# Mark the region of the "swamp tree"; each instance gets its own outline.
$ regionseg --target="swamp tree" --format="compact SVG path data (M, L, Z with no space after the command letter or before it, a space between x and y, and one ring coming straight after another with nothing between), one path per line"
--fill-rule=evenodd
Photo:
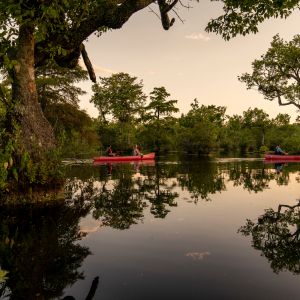
M126 73L120 73L114 74L109 77L100 77L100 84L95 84L93 87L94 94L91 99L91 102L95 104L99 111L101 120L106 123L108 115L112 116L116 121L123 123L129 123L135 120L143 108L146 97L143 91L143 85L142 81L137 81L137 77L133 77Z
M45 154L57 145L52 127L44 115L38 102L38 96L34 68L48 64L50 60L62 67L75 68L81 55L88 70L91 80L96 81L94 72L83 43L91 34L96 33L100 35L107 30L121 28L133 14L153 3L158 4L163 28L167 30L173 25L175 19L170 19L168 13L180 2L176 0L172 1L164 0L123 0L118 1L114 0L100 1L92 0L85 2L74 0L55 1L27 0L22 1L12 0L0 0L0 69L5 69L8 73L12 88L11 97L7 98L2 92L1 99L6 105L5 133L2 137L2 145L1 166L13 166L7 162L13 161L15 166L20 166L24 154L38 164L44 158ZM1 178L5 179L8 170L7 167L1 171Z
M266 53L252 63L252 73L246 73L239 77L239 80L246 83L248 89L257 88L260 93L264 95L265 99L270 101L277 100L279 105L282 106L293 105L300 109L300 35L295 35L292 41L286 42L277 35L273 39L271 46Z
M55 146L55 140L52 128L45 118L38 104L35 76L35 67L47 64L49 60L54 60L59 66L73 68L78 64L78 60L81 54L89 71L90 79L96 81L94 72L83 43L91 34L96 33L100 34L107 30L120 28L134 13L157 1L151 0L140 0L136 1L130 0L117 1L113 0L103 1L92 0L85 2L75 0L61 1L20 1L12 0L8 2L1 0L0 5L0 25L1 29L0 40L0 67L8 70L12 85L12 106L9 112L7 128L13 134L15 130L13 119L18 121L23 137L22 142L26 150L31 151L34 142L42 149L49 149ZM177 4L177 0L172 1L158 0L158 4L164 29L168 29L174 23L174 19L170 20L168 13Z
M226 40L227 40L238 35L245 35L251 33L258 33L258 25L264 21L271 18L286 18L292 14L295 10L299 10L300 0L242 0L238 1L232 0L216 0L223 4L223 8L224 14L214 19L210 20L206 28L207 32L214 32L221 35Z
M38 95L39 102L44 113L47 108L50 109L49 106L59 104L69 104L79 109L79 97L87 93L79 87L75 85L81 81L88 79L87 71L83 70L80 66L76 66L76 67L72 69L61 67L53 62L49 62L48 64L40 67L36 68L36 83Z
M12 84L12 106L10 119L17 117L23 137L23 142L26 150L32 149L33 140L43 149L50 148L55 145L55 138L51 127L43 115L37 102L37 94L34 75L35 67L44 65L51 59L61 66L71 68L75 67L78 63L78 58L82 55L92 81L96 80L92 67L83 43L93 33L101 34L109 29L116 29L122 27L133 14L153 4L157 4L164 30L168 30L173 24L175 19L169 17L169 12L173 10L176 5L185 5L179 0L114 0L100 1L92 0L85 2L76 0L54 1L31 1L27 0L21 1L12 0L8 1L0 0L0 23L1 29L0 42L0 68L6 68L9 72ZM221 0L225 14L209 22L207 29L221 34L227 39L238 34L244 34L257 31L257 24L270 17L286 17L294 10L298 8L299 1L292 0L286 1L239 1ZM14 128L12 120L7 126L11 133Z
M139 136L139 140L142 140L149 148L153 148L157 152L161 150L163 144L166 151L167 149L167 145L171 146L174 142L174 129L175 121L172 115L180 110L175 106L178 101L173 99L168 99L170 96L165 87L155 87L150 94L150 102L145 108L145 112L143 116L144 126L140 129Z

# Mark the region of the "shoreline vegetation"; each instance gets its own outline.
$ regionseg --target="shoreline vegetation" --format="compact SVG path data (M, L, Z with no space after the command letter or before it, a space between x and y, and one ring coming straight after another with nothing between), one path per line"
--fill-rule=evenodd
M148 96L144 94L142 81L123 72L113 74L109 77L100 77L98 81L84 44L93 33L99 37L123 26L131 16L153 4L158 10L163 30L169 30L177 19L181 20L179 8L183 10L190 8L189 3L163 0L157 1L102 1L92 1L88 4L75 1L33 3L26 1L0 2L0 23L2 30L0 40L0 171L0 191L6 191L33 186L44 187L51 185L62 178L60 168L62 156L87 156L104 149L110 145L121 154L129 154L136 143L148 151L165 152L173 150L201 154L221 149L225 152L236 151L243 153L251 151L267 152L278 144L290 153L300 153L300 131L298 123L290 124L290 116L281 113L273 120L259 108L249 109L241 115L226 116L226 106L202 105L195 99L189 112L175 118L174 114L179 112L176 99L169 99L170 95L164 86L154 87ZM250 88L256 88L269 101L277 100L279 105L293 105L299 108L298 89L299 83L298 64L300 36L295 36L291 42L284 42L278 35L273 38L271 47L266 54L252 64L253 73L238 77ZM242 34L258 33L258 25L268 18L287 18L298 6L298 2L286 3L275 1L266 6L264 1L250 1L246 4L224 0L221 15L209 21L204 30L219 34L225 41ZM79 109L79 96L87 93L75 84L88 78L94 83L91 101L99 109L99 119L93 119L84 111ZM87 72L78 65L81 57Z
M1 173L1 187L4 192L26 188L27 186L50 187L64 181L63 166L62 162L69 158L77 162L91 159L95 156L104 155L106 149L109 145L120 155L131 155L133 145L138 144L144 153L155 152L159 155L173 152L200 155L206 155L218 153L222 156L234 155L239 156L258 156L273 150L279 143L286 152L293 154L300 154L300 124L298 119L292 124L289 115L280 113L274 118L270 118L266 112L257 108L250 108L239 115L227 116L225 106L201 105L197 99L192 102L188 112L179 116L179 110L176 106L177 100L170 99L170 95L164 87L155 87L148 96L144 93L142 81L125 73L118 73L104 79L100 78L101 83L93 85L93 94L90 101L99 109L99 118L92 118L83 110L79 109L78 103L79 99L73 102L64 97L45 100L40 100L45 114L54 130L57 146L39 161L35 162L26 151L14 159L10 154L17 144L12 144L7 154L4 150L0 156L4 168ZM77 81L72 79L67 85L70 95L78 95L84 92L73 85ZM0 109L0 123L5 127L6 113L6 108L2 105ZM83 78L82 72L79 68L73 76ZM49 82L42 90L53 88ZM123 96L126 90L130 90L134 93ZM55 68L51 76L55 76L57 71ZM63 72L67 70L60 70L60 77ZM41 92L40 99L44 97Z

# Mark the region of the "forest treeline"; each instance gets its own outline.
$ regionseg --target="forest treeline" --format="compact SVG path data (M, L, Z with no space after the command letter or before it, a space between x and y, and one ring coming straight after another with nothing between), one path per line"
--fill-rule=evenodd
M54 65L38 69L37 74L37 84L40 104L45 115L53 127L59 144L60 153L64 157L88 157L104 151L110 144L113 149L121 154L131 153L132 147L136 144L140 145L144 151L154 151L158 152L177 151L199 154L215 151L232 152L263 152L274 149L276 145L280 144L282 148L291 153L300 153L300 126L298 122L292 123L289 115L280 113L274 118L270 118L268 114L261 109L251 108L239 115L227 116L225 106L201 105L197 99L193 100L187 113L181 115L177 105L177 101L171 98L165 87L155 87L148 97L143 90L143 82L125 73L114 74L109 77L99 77L99 83L93 85L93 94L90 100L99 111L99 118L93 118L79 108L79 97L85 93L76 83L87 78L87 72L78 67L71 72ZM6 86L4 81L1 86Z
M78 67L71 71L54 65L37 69L36 78L40 105L46 117L53 127L58 143L60 155L64 157L88 157L101 153L111 144L114 151L124 154L131 154L133 145L138 144L144 151L154 151L158 152L177 151L198 154L209 153L215 151L242 153L272 151L278 144L290 153L300 153L300 125L297 121L293 124L289 115L280 113L273 119L266 112L258 108L250 108L239 115L227 116L225 106L203 105L195 98L190 105L189 110L186 114L181 113L177 107L177 101L171 98L165 87L155 87L148 97L143 90L143 82L125 73L114 74L109 77L100 77L98 82L92 86L93 94L90 100L100 112L97 118L90 117L84 110L79 109L79 97L86 93L78 86L78 82L87 78L87 72ZM5 121L5 110L2 106L2 122ZM1 87L7 86L4 79ZM11 92L6 87L6 93Z
M298 122L292 123L289 114L279 113L275 118L271 118L266 112L258 108L250 108L239 115L227 116L225 106L201 105L197 99L193 100L187 113L181 115L176 105L178 100L169 100L170 95L164 87L155 87L148 98L143 95L143 102L134 101L132 97L125 99L124 95L117 95L112 91L115 87L119 92L123 87L124 80L117 88L115 82L109 86L98 84L93 86L94 94L91 100L99 110L99 118L95 120L98 136L103 150L110 144L114 150L124 153L130 152L134 144L138 144L147 151L179 151L197 154L204 154L217 151L241 153L252 152L262 152L272 151L278 144L287 151L291 153L300 153L300 126ZM114 80L120 76L130 76L120 73L101 80L107 81ZM105 99L106 107L104 114L102 104ZM126 111L126 118L122 117ZM142 82L139 86L142 90Z

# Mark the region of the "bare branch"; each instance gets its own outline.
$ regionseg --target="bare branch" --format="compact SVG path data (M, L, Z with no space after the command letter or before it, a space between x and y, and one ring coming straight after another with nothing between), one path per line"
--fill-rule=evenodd
M160 16L149 6L149 8L150 12L154 13L158 18L160 20L161 20Z
M177 11L173 9L172 11L173 11L181 22L184 23L184 21L177 12Z
M191 6L188 4L189 5L184 4L181 0L179 0L180 5L183 7L189 9L193 7Z

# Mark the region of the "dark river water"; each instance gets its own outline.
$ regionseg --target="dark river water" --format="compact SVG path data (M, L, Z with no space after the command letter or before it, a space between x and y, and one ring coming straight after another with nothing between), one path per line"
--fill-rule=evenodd
M58 196L66 200L46 204L3 206L0 212L0 283L1 299L92 299L109 300L164 299L300 299L300 205L298 200L300 195L300 164L265 164L262 160L246 159L204 159L186 158L181 160L163 158L159 161L139 164L89 165L68 166L65 191Z

